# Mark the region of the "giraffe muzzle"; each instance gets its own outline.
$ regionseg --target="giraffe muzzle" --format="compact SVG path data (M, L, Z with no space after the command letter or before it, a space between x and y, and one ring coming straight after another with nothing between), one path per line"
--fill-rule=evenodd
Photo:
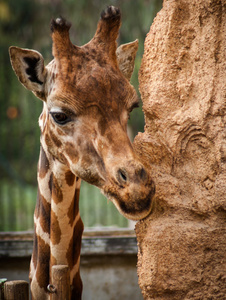
M121 187L126 187L124 186L131 184L129 183L136 182L142 184L146 184L148 179L148 175L143 165L140 164L134 168L133 163L129 162L127 167L123 167L118 169L116 172L116 179L118 183Z
M153 197L155 193L155 185L152 179L141 163L135 160L125 161L123 165L124 166L116 167L111 182L106 184L103 190L105 194L115 205L121 214L123 214L126 218L134 220L139 220L144 218L149 215L152 209L153 205Z

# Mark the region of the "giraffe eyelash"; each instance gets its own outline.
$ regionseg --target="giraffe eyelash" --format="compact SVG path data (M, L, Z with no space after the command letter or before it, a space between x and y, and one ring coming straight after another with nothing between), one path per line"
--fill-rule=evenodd
M133 110L134 109L139 107L139 102L134 102L136 103L133 103L131 107L129 108L129 112L130 114Z
M128 110L128 120L130 120L130 115L133 110L134 109L139 107L139 102L136 102L132 104L132 105Z

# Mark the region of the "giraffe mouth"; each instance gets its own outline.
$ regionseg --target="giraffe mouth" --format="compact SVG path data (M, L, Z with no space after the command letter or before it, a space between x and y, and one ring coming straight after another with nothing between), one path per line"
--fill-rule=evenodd
M153 207L153 197L155 193L155 184L151 179L150 182L144 186L133 184L129 187L130 186L124 187L120 187L113 185L105 186L102 191L107 198L114 203L119 212L127 218L133 220L139 220L143 219L148 216L151 212Z

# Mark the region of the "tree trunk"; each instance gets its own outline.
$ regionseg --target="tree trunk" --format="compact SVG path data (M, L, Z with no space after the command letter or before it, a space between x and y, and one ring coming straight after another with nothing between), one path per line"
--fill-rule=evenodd
M139 249L138 258L138 268L139 284L145 299L225 299L226 291L226 268L225 263L226 241L225 227L226 195L226 119L225 111L226 105L226 62L225 58L226 44L226 0L165 0L162 9L158 14L146 38L145 49L139 76L140 87L146 124L144 133L138 134L133 145L143 161L150 170L156 185L156 192L152 215L137 224L136 229Z

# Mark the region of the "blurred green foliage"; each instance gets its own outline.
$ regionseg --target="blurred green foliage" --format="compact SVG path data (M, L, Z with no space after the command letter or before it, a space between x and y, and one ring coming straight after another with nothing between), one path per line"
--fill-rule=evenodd
M70 33L72 42L77 45L82 45L86 43L93 37L101 11L107 6L112 5L120 7L122 14L122 24L118 41L119 44L130 42L138 38L139 40L139 47L135 65L134 73L131 81L138 93L138 73L143 52L144 39L156 14L160 9L162 5L162 0L102 0L14 0L0 0L0 121L0 190L4 186L2 182L8 186L17 184L25 189L29 186L36 186L36 171L39 152L39 138L40 134L38 124L38 118L42 109L42 103L30 92L25 89L18 81L12 69L9 59L8 50L9 46L13 45L21 47L34 49L42 53L45 60L46 64L52 59L51 48L50 25L50 20L59 16L63 16L72 23ZM134 136L139 131L143 131L144 121L142 107L133 111L129 124ZM5 195L5 193L0 193L0 195ZM10 187L8 191L10 194Z

